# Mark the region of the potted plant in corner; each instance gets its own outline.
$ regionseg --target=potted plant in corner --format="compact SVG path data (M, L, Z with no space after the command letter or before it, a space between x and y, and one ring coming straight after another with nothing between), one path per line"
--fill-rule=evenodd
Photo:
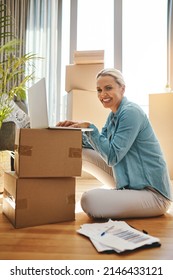
M20 101L24 101L26 98L26 83L33 78L33 73L25 74L28 63L34 59L35 55L31 54L27 54L20 56L14 55L14 50L16 51L20 42L16 41L18 40L13 40L0 47L0 56L3 52L3 59L0 63L0 150L13 150L13 146L15 129L15 122L11 121L6 122L12 112L15 108L14 100Z
M33 62L37 55L31 53L25 54L21 54L20 52L22 41L17 39L15 35L13 30L9 30L10 25L11 26L15 27L14 20L7 10L7 6L0 1L0 151L9 150L14 150L15 124L13 121L7 121L14 110L15 106L14 100L17 100L18 102L22 102L26 100L26 86L27 82L34 78L34 66Z

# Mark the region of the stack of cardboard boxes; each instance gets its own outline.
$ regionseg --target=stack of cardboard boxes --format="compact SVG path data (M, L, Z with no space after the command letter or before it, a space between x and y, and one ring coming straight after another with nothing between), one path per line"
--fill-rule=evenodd
M95 124L100 130L105 123L110 110L105 109L99 100L98 100L96 88L96 76L100 70L104 69L104 51L99 50L97 51L76 51L74 54L74 64L68 65L66 67L66 76L65 89L67 93L67 119L78 121L85 120Z
M44 224L73 220L75 219L75 177L81 176L82 164L82 132L78 130L61 130L39 129L20 129L16 131L15 148L15 172L5 172L4 178L3 212L15 227L19 228ZM73 120L86 120L95 124L101 129L105 122L108 115L109 111L103 108L97 97L96 86L96 76L98 72L104 68L104 51L78 51L74 53L74 64L66 66L66 82L65 89L67 93L67 118Z
M82 135L81 131L75 130L62 130L40 129L20 129L16 131L15 150L15 172L9 172L5 173L4 178L3 212L15 227L19 228L44 224L73 220L75 219L75 177L81 175L82 157L81 159L82 143Z

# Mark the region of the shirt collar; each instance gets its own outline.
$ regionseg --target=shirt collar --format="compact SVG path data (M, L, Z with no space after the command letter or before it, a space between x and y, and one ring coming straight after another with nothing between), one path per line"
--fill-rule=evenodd
M123 97L123 99L122 99L117 111L114 113L112 111L112 117L117 117L119 113L120 112L122 107L126 104L128 100L127 101L127 97Z

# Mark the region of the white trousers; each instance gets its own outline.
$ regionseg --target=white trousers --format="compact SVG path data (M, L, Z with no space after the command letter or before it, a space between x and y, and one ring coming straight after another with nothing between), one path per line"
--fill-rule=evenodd
M171 202L159 193L153 189L146 186L146 188L142 190L136 190L124 189L120 190L116 189L116 182L113 177L112 168L107 165L99 155L93 150L83 148L83 155L82 164L83 170L91 174L95 177L101 182L109 188L103 188L93 189L83 193L81 200L81 206L84 212L85 212L90 216L94 218L109 218L113 219L145 217L149 217L158 216L163 214L167 211L170 206Z

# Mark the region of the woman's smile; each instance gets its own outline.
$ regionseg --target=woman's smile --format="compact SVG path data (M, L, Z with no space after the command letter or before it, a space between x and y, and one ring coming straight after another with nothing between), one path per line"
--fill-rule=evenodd
M104 98L102 98L101 102L104 103L108 103L113 100L111 99L113 98L108 97Z

